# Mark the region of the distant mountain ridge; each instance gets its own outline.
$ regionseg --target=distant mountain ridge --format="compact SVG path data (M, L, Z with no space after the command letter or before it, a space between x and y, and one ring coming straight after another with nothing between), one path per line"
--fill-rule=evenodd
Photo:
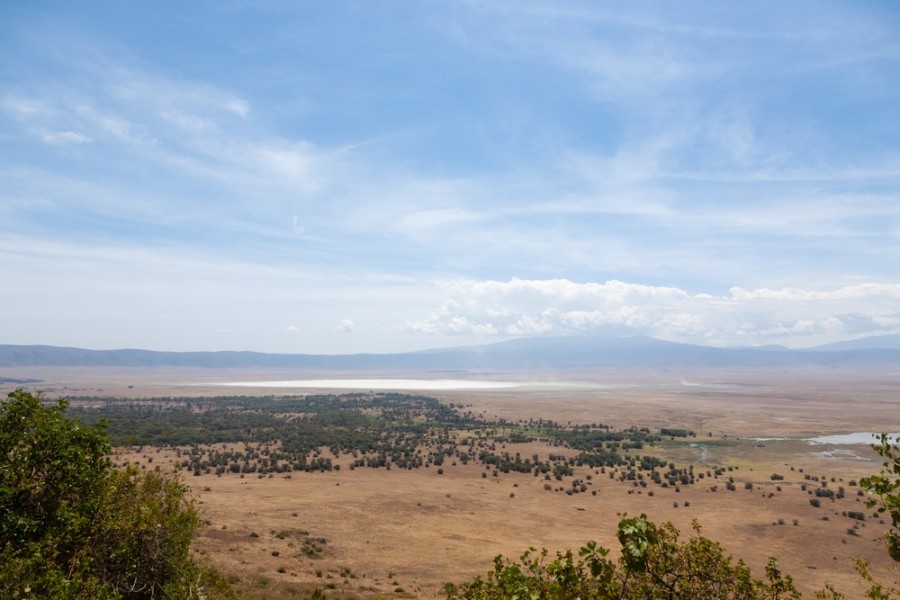
M856 350L877 349L887 349L900 350L900 335L884 335L831 343L810 348L807 350L824 351Z
M771 367L810 364L829 366L900 365L900 336L882 336L870 339L871 346L866 346L866 340L856 340L801 350L770 346L759 348L719 348L665 341L643 336L625 337L572 337L521 338L487 345L437 349L405 353L336 355L276 354L244 351L188 352L164 352L132 349L100 350L50 346L0 345L0 367L46 366L101 367L287 368L310 370L478 370L563 369L600 367L737 366Z

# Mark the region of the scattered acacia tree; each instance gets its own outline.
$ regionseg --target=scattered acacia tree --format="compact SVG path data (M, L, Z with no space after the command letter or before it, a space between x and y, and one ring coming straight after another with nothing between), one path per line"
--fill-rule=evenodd
M701 535L699 527L695 522L693 535L684 542L679 539L680 533L670 522L658 526L643 516L625 519L620 520L617 536L622 546L621 556L617 562L608 558L608 550L591 541L580 549L577 559L571 551L560 553L551 561L546 550L529 549L517 562L498 556L486 578L478 577L459 586L448 584L445 589L449 600L498 600L511 598L561 600L670 598L674 599L732 599L751 600L800 598L790 577L783 575L774 559L770 559L765 571L766 580L754 579L745 562L732 560L720 545Z
M199 523L198 512L184 485L172 476L136 468L114 469L104 422L88 427L65 417L66 400L46 407L41 396L17 389L0 406L0 598L87 598L114 599L228 597L231 592L214 570L198 564L190 555L190 543Z

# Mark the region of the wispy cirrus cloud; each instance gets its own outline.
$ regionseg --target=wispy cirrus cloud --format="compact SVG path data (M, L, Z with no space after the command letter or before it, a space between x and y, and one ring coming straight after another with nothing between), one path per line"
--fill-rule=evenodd
M896 23L877 6L747 4L722 10L656 3L611 8L570 0L414 5L397 12L360 4L356 20L331 5L184 7L164 46L147 38L130 9L94 19L93 8L34 7L10 12L0 51L17 59L0 64L0 232L3 275L38 289L64 282L79 295L79 314L95 314L90 287L112 299L97 314L142 322L157 314L181 319L170 293L209 331L274 332L281 349L335 339L375 349L489 337L574 332L637 332L726 343L742 340L810 340L895 330L896 315L877 297L768 297L753 290L855 290L863 284L891 285L900 278L900 156L892 114L898 101ZM32 314L31 328L42 328L36 306L20 295L0 299L0 314ZM402 321L410 335L377 337ZM355 335L340 335L338 324L352 315ZM146 18L169 19L163 8L144 8ZM431 281L468 282L434 287Z
M66 130L68 131L45 131L40 134L42 141L51 145L65 145L90 143L94 139L83 133L76 131Z

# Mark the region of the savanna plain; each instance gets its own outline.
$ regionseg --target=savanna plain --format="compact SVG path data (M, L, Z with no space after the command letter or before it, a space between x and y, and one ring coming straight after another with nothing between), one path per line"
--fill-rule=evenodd
M6 369L3 395L17 387L43 391L47 398L68 397L74 415L85 420L106 418L118 447L115 461L180 472L201 505L204 521L194 551L207 556L245 598L304 598L317 589L334 598L441 598L445 583L464 581L488 572L497 553L514 558L528 548L575 549L592 539L616 553L616 526L622 514L647 516L655 522L671 521L688 537L696 520L704 534L747 562L758 577L772 555L807 597L829 582L852 598L864 593L852 560L865 559L882 579L896 579L881 539L888 525L866 505L858 479L878 472L882 463L865 438L814 440L836 434L900 431L900 372L859 368L625 370L513 373L304 373L264 370L46 368ZM265 381L387 379L502 381L466 389L356 389L265 386Z

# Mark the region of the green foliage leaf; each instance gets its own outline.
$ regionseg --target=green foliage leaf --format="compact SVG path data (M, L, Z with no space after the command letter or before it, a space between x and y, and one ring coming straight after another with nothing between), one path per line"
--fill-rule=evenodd
M891 526L885 535L885 541L889 555L896 561L900 561L900 439L892 439L888 434L880 434L878 443L871 446L884 460L881 473L860 480L860 485L871 495L866 504L869 509L878 506L877 511L881 513L887 512L891 517Z
M485 580L480 577L459 586L448 584L445 589L449 600L496 600L510 598L533 598L553 600L626 599L663 598L690 600L704 598L753 600L798 598L798 594L790 577L783 574L773 558L766 567L766 581L752 578L749 568L741 561L734 562L718 544L700 535L698 525L694 529L694 535L682 542L679 531L670 523L657 525L643 516L621 519L617 535L623 548L619 562L607 559L608 550L591 541L581 548L576 559L571 551L557 553L554 560L545 565L549 551L529 549L516 564L499 556L495 558L494 567Z
M103 422L87 427L66 417L67 402L60 400L54 405L45 405L41 396L16 389L0 407L0 598L193 598L230 595L230 590L212 570L196 563L189 554L191 540L199 524L198 512L184 485L177 478L157 472L143 472L136 468L116 470L109 459L110 446Z

